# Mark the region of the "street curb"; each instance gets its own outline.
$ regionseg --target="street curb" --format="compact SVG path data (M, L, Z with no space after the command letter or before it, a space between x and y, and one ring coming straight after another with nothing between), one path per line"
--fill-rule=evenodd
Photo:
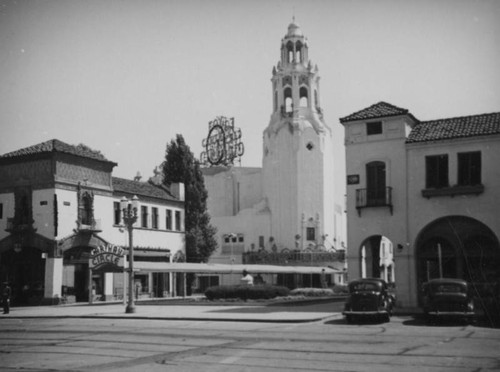
M316 322L333 318L333 319L342 318L342 314L338 313L324 317L301 319L259 319L241 318L237 319L233 318L215 318L193 317L172 317L124 316L96 315L64 315L58 316L56 315L52 316L48 315L38 316L16 316L0 317L0 319L109 319L132 320L154 320L177 321L200 321L207 322L205 321L222 322L244 322L248 323L252 322L257 323L303 323Z

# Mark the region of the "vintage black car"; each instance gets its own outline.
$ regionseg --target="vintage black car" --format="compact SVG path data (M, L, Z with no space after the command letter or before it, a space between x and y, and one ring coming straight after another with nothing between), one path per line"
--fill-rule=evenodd
M453 279L442 278L430 280L422 286L422 291L423 308L427 321L432 322L444 318L457 318L472 322L475 320L474 304L472 295L468 284L465 280L459 279Z
M352 281L349 285L349 297L345 304L343 313L348 323L352 323L355 319L363 317L370 317L380 319L385 321L389 321L392 314L395 303L395 294L390 293L388 285L384 280L376 278L365 278Z

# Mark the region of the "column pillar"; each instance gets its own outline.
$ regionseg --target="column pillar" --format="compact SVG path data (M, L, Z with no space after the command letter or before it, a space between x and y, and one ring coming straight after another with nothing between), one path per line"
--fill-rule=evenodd
M109 301L113 300L114 296L113 289L113 273L111 272L107 272L105 273L104 274L104 287L103 289L104 301Z
M45 279L44 294L44 298L52 300L55 297L61 297L62 284L63 274L63 258L46 258L45 267Z

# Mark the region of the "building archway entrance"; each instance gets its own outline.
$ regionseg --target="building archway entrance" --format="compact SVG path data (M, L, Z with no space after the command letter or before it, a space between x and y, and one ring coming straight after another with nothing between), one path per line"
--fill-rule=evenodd
M394 273L395 271L395 267L393 255L393 243L387 237L380 235L374 235L364 240L360 248L360 272L362 278L381 278L390 283L395 281Z
M39 305L43 299L44 291L45 269L45 261L43 252L35 247L23 246L0 253L0 276L2 281L7 281L12 288L11 305L15 306L32 305Z
M417 283L419 289L423 283L431 279L442 277L463 279L475 285L477 289L496 282L500 280L500 273L498 269L500 265L500 245L496 236L488 227L481 222L469 217L461 216L449 216L433 221L422 230L417 238L416 245Z

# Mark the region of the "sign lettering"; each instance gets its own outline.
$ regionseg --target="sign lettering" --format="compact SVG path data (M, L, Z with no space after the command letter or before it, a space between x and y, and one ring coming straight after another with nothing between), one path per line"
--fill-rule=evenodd
M98 269L105 265L110 265L118 267L123 269L123 258L125 252L123 248L113 245L108 244L106 245L100 245L95 248L91 251L89 267L93 269Z

